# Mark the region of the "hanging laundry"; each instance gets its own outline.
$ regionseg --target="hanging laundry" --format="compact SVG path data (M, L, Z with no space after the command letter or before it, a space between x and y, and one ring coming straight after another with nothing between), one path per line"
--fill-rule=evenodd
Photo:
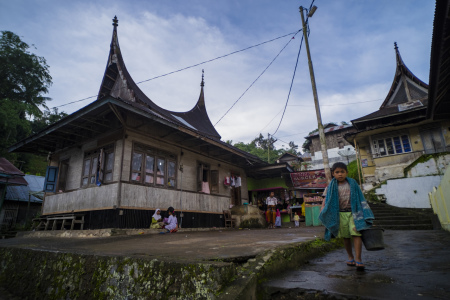
M230 186L231 182L230 181L230 177L226 176L224 180L224 185L229 186Z
M202 182L202 191L200 191L206 194L210 194L210 192L209 183L207 182Z
M231 178L231 186L234 187L235 185L235 178L233 175Z
M235 187L240 187L241 185L241 177L238 177L236 178Z

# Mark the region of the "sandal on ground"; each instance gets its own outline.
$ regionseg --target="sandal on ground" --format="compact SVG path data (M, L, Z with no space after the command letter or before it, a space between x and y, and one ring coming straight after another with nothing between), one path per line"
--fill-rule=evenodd
M356 262L356 269L360 271L363 271L365 269L365 265L361 262Z
M170 233L176 233L177 231L177 229L174 229L170 230Z
M347 266L352 266L352 267L356 266L355 260L353 259L354 260L349 260L346 262Z

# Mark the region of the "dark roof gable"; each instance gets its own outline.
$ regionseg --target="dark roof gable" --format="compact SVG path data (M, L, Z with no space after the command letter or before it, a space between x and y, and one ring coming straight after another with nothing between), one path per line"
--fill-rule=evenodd
M195 106L190 110L186 112L175 112L163 109L156 104L141 91L128 72L123 59L119 45L117 32L118 22L116 16L113 20L113 32L107 64L98 95L98 100L108 96L127 102L133 102L141 105L135 107L144 107L149 109L155 113L183 127L187 127L216 140L220 140L221 137L212 124L207 113L205 103L203 87L204 87L203 74L202 76L201 89L199 98Z
M388 93L379 110L362 117L352 120L352 122L357 129L361 130L364 126L362 123L393 116L407 114L411 111L420 110L425 110L428 102L428 85L415 76L406 66L402 59L396 43L394 43L396 56L396 69L394 79Z

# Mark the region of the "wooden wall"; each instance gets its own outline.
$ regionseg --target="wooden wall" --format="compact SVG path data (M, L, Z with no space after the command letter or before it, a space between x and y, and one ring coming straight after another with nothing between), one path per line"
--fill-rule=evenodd
M229 188L223 184L224 177L234 174L240 174L242 180L241 193L241 202L248 202L247 178L243 169L222 161L182 148L134 131L127 131L125 140L123 144L123 133L119 132L106 134L94 140L87 142L80 147L66 149L52 156L51 165L58 166L61 160L69 159L69 167L67 177L66 192L53 194L47 192L43 209L43 214L50 214L79 211L106 209L114 207L126 207L144 209L153 209L157 208L166 209L170 206L180 210L180 188L183 192L182 196L183 210L188 210L194 212L203 212L220 213L231 205L231 193ZM169 152L177 156L177 189L162 188L130 183L131 164L133 145L136 142ZM114 143L114 159L113 182L96 187L81 188L81 180L83 168L84 152ZM199 162L210 165L210 170L219 170L219 193L212 195L197 192L197 166ZM183 164L183 174L178 170L179 164ZM122 171L120 175L123 149L123 160Z
M80 189L71 192L61 193L50 195L46 195L43 207L43 214L50 214L77 211L91 210L107 208L112 208L115 204L116 206L118 185L116 182L115 184L104 185L99 187L95 187Z

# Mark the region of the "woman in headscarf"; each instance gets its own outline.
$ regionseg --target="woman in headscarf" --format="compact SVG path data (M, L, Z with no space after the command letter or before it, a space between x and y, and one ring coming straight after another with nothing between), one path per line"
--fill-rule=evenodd
M160 213L161 215L161 211L160 209L156 209L156 210L152 217L152 221L150 227L152 229L159 229L163 228L163 224L162 219Z

